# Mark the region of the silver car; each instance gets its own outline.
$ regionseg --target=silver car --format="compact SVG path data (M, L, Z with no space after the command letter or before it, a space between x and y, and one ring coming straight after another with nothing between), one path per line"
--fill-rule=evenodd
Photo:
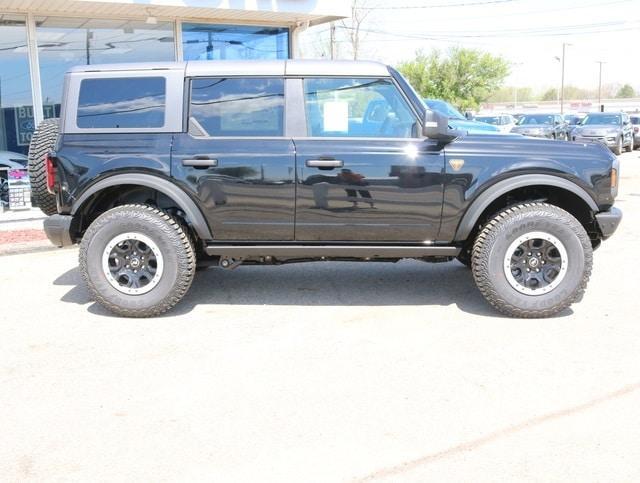
M603 113L589 113L573 131L572 138L575 141L591 141L595 140L607 145L616 155L622 154L623 148L630 152L634 149L634 137L633 128L628 114L620 112L615 112Z
M633 129L634 143L634 149L637 149L640 145L640 115L631 115L630 118L631 124Z

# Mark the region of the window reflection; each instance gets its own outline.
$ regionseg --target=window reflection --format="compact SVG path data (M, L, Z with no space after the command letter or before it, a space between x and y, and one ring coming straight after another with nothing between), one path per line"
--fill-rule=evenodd
M215 136L283 136L284 88L284 79L268 78L255 78L237 79L221 78L209 78L192 80L190 116L204 129L206 135Z
M20 15L4 14L0 16L0 154L0 167L7 166L9 162L23 159L28 150L28 146L34 129L34 123L25 21L25 17Z
M36 24L43 102L45 106L45 117L51 117L57 114L62 93L64 73L75 65L89 65L103 63L110 63L171 61L175 60L173 22L159 22L153 26L142 21L46 17L36 17Z
M289 57L288 38L288 29L284 28L224 25L190 24L186 23L182 25L183 60L268 59L285 59Z

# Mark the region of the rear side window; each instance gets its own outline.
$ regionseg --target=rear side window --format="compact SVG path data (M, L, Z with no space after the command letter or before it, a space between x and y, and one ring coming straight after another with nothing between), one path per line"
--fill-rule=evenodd
M198 78L191 81L190 121L198 123L198 131L203 131L202 134L210 136L247 136L272 137L284 135L284 80L280 78Z
M81 80L77 117L77 124L78 128L95 129L115 129L162 128L165 123L165 111L166 81L164 77L134 77L130 78L113 78L85 79Z

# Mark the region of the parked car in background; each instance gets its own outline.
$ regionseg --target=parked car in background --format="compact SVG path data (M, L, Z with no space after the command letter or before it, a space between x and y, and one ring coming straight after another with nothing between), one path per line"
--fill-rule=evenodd
M527 136L546 138L550 139L567 140L566 125L561 115L550 113L534 114L526 114L522 116L516 125L510 132L520 134Z
M585 116L578 114L564 114L564 120L566 124L567 139L572 139L572 135L573 131L579 124Z
M640 115L630 115L630 119L633 131L634 143L634 149L640 147Z
M0 202L4 204L8 203L9 194L8 183L8 170L19 169L26 169L27 158L24 154L8 151L0 151Z
M473 120L469 120L452 105L442 100L434 99L424 99L425 104L431 109L446 116L449 120L449 127L452 129L466 131L470 134L488 134L500 132L497 126Z
M502 132L506 133L510 133L513 127L515 126L517 121L515 117L509 114L497 114L499 115L483 116L476 116L474 119L475 121L482 122L489 124L494 125Z
M634 141L633 128L628 114L621 112L589 113L581 122L579 126L574 129L572 137L573 141L596 140L605 144L617 155L622 154L623 148L630 152L634 149Z

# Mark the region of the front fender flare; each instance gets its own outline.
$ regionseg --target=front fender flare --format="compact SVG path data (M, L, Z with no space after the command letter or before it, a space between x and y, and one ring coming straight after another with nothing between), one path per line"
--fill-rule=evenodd
M512 190L528 186L548 186L561 188L573 193L584 201L594 213L600 211L595 201L583 188L572 182L566 179L551 175L537 174L527 174L504 180L492 185L475 198L467 209L458 226L454 239L454 241L463 241L467 239L472 231L479 217L494 200Z
M179 187L169 181L154 175L139 173L130 173L110 176L99 181L89 187L73 204L71 211L71 215L75 215L82 205L93 195L106 188L121 185L135 185L142 186L157 190L170 198L177 203L179 208L184 212L194 229L200 239L205 240L209 240L213 238L210 230L205 218L193 200Z

